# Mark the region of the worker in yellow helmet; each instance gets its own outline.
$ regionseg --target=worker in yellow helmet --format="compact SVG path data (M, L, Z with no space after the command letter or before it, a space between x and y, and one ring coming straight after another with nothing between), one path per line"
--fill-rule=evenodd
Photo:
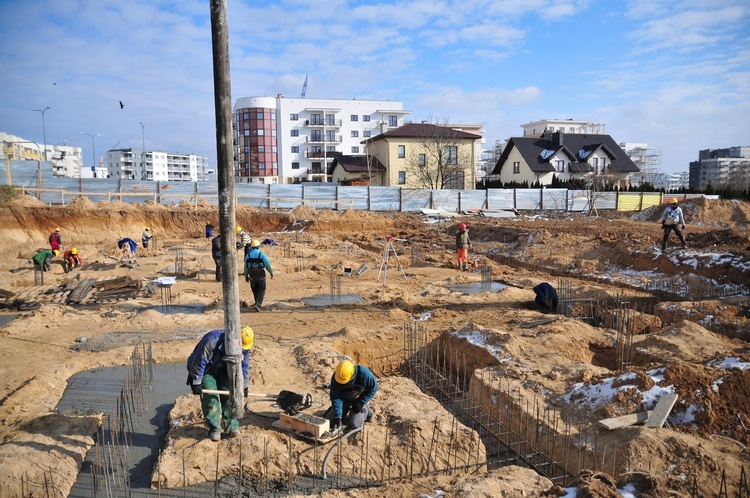
M58 226L49 236L48 240L49 240L51 250L61 250L63 246L61 238L60 229Z
M38 252L33 256L31 260L34 264L35 270L39 270L43 272L49 272L51 268L50 264L53 257L57 257L59 254L59 250L43 250Z
M331 405L324 415L331 423L331 431L337 431L342 429L342 423L348 430L360 427L367 421L372 420L373 412L368 404L378 390L378 383L373 373L365 366L357 365L349 359L339 362L331 379L330 386L330 395Z
M63 253L64 267L66 273L69 272L74 268L79 266L82 262L79 252L77 248L73 247Z
M241 226L236 226L236 237L237 235L236 246L237 250L244 248L244 253L246 256L250 249L251 239L250 235L246 232L244 230Z
M149 243L153 236L153 234L150 227L146 227L143 233L142 234L142 244L143 248L147 248L149 247Z
M679 227L681 225L683 231L685 228L685 220L682 210L678 205L678 201L676 198L672 198L669 202L669 206L665 210L661 217L661 221L664 232L662 243L662 252L666 251L666 247L669 239L670 231L674 231L680 240L683 248L687 247L685 238Z
M196 346L187 361L188 378L187 383L191 388L193 394L201 396L201 404L204 417L209 428L209 438L213 441L220 441L223 427L229 437L235 437L240 435L239 421L230 417L230 395L204 394L203 389L229 391L229 380L224 348L225 336L224 330L213 330L204 335ZM242 360L241 365L244 382L243 395L248 396L248 381L250 356L248 351L252 348L254 341L254 333L252 328L246 325L242 327L240 333L242 353Z

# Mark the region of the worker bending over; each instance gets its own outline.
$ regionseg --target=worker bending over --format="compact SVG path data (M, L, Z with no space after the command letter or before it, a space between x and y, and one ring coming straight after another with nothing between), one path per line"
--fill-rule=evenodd
M209 438L213 441L219 441L223 430L230 438L240 435L239 423L237 419L230 418L230 395L206 394L202 393L204 389L229 391L229 378L226 361L224 361L225 351L224 347L225 335L224 330L213 330L206 334L196 346L187 361L188 378L187 383L191 388L193 394L201 396L201 405L203 414L209 429ZM243 395L248 396L249 351L253 347L254 333L250 326L241 327L242 359L241 365L244 382Z
M367 367L355 364L349 360L343 360L336 367L330 383L330 395L331 405L324 415L331 423L331 430L334 431L341 428L342 422L347 429L352 429L360 427L367 421L372 420L373 412L368 403L374 396L378 389L378 384L374 375Z
M77 249L74 247L65 251L63 254L65 273L70 272L74 268L79 266L82 262L81 258Z

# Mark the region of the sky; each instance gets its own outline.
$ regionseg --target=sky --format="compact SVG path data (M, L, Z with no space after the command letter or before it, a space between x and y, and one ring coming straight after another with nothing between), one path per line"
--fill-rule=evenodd
M499 140L522 135L521 124L546 119L577 119L606 125L605 131L617 141L643 143L662 151L662 172L684 172L702 149L750 145L750 2L743 0L470 0L378 1L226 0L232 99L261 96L299 98L308 74L307 98L401 100L410 120L483 125L487 149ZM85 166L112 148L135 148L201 154L216 162L216 129L211 38L210 1L184 0L0 0L0 131L28 140L82 147Z

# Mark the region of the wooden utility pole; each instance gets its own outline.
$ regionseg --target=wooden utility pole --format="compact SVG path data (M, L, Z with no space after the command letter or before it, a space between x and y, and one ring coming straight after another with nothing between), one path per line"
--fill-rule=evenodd
M216 125L219 220L221 239L222 288L224 305L225 355L229 376L230 398L230 418L243 419L243 378L241 366L242 354L240 331L240 315L238 278L235 248L233 244L236 224L234 198L234 174L233 169L231 93L227 12L225 0L210 0Z

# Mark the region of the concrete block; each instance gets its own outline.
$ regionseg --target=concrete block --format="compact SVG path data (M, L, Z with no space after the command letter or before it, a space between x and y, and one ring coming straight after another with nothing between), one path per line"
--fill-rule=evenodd
M302 413L293 416L281 412L279 420L281 426L296 432L311 434L316 439L321 437L321 435L329 431L330 427L330 423L327 419Z

